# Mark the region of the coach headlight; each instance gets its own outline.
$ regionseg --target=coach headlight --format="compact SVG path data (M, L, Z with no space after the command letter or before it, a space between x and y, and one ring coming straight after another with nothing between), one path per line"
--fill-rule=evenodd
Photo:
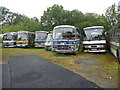
M89 48L89 46L87 45L83 46L86 48Z
M103 45L99 45L99 47L103 48L105 46Z
M38 43L35 43L35 45L38 45Z
M8 43L11 44L15 44L12 42Z
M71 49L74 49L76 47L74 46L70 46Z

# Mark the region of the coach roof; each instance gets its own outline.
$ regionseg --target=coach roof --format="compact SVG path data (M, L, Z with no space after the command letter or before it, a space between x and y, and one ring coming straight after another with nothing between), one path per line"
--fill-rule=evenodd
M56 28L67 27L73 28L76 29L74 26L68 25L61 25L59 26L55 26L54 29Z
M104 26L93 26L84 28L82 29L89 29L100 28L104 28Z

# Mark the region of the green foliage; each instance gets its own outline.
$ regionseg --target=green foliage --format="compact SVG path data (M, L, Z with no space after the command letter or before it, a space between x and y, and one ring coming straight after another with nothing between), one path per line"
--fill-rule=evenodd
M12 12L8 11L10 10L6 8L1 6L0 9L0 21L3 22L4 21L9 22L7 20L8 18L6 17L10 17L10 13Z
M16 24L21 21L22 15L8 11L10 10L6 8L1 6L0 9L0 20L2 24L3 25L10 24L8 25Z
M86 13L84 14L78 10L71 10L73 11L64 10L64 8L63 7L58 5L54 5L54 6L48 8L46 12L45 10L43 16L41 16L41 23L43 30L51 31L52 30L54 26L61 25L72 25L77 27L81 29L83 29L85 27L97 25L103 25L107 31L108 27L108 23L104 15L101 15L101 16L94 13Z
M51 7L47 8L46 12L45 10L42 17L41 15L40 22L36 17L32 18L29 18L26 16L15 13L8 11L10 10L4 7L0 7L0 19L2 22L2 33L9 32L16 32L21 30L25 30L33 32L36 31L44 30L45 31L52 31L54 26L61 25L72 25L77 27L81 29L81 31L84 27L93 26L98 26L96 25L104 26L106 31L111 29L114 25L116 22L116 21L118 18L116 14L115 8L115 4L108 8L106 11L105 15L100 15L93 13L87 13L83 14L81 11L77 10L76 9L71 11L67 10L63 10L65 9L60 5L58 5L56 4Z
M105 13L106 18L109 25L109 29L112 29L115 25L117 22L117 18L116 5L114 3L112 6L108 7L108 8Z
M16 20L17 23L10 25L10 24L5 25L3 28L3 33L8 32L16 32L21 30L30 31L32 32L41 30L40 25L41 27L41 24L33 19L27 18L29 17L24 16L24 18L23 16L21 20L22 21L17 22L17 19Z
M48 8L46 12L45 10L43 16L41 16L41 20L42 28L47 31L51 31L52 30L54 26L58 25L63 24L65 19L64 18L64 14L65 12L62 6L56 5L53 6Z

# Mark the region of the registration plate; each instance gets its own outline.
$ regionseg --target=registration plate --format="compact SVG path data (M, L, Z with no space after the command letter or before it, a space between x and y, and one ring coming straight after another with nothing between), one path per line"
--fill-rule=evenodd
M96 51L98 49L91 49L92 51Z

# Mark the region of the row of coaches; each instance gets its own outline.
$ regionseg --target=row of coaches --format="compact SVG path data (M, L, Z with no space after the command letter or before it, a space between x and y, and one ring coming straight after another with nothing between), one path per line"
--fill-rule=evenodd
M109 47L110 49L113 54L118 60L119 64L120 62L120 23L118 23L113 30L108 31L110 32L105 32L105 31L103 26L96 26L86 27L82 29L84 30L81 30L73 26L67 25L63 25L54 27L53 32L48 34L47 39L45 45L46 45L45 49L47 50L51 50L56 52L59 53L72 53L76 54L79 50L81 46L84 53L85 52L106 52L106 51ZM106 37L110 38L106 40ZM108 42L110 43L107 43Z
M83 30L81 30L73 26L65 25L60 25L62 26L58 26L54 27L52 35L52 43L53 41L52 45L51 50L56 52L59 53L72 53L76 54L79 51L80 47L83 47L83 52L106 52L106 43L105 34L104 27L102 26L94 26L83 28Z
M69 53L76 54L79 50L81 46L84 53L85 52L106 52L107 45L108 43L106 43L106 38L105 38L106 36L110 37L108 39L109 44L111 51L118 59L120 62L120 25L116 25L118 26L114 29L107 32L107 36L105 33L104 28L103 26L96 26L86 27L81 30L73 26L67 25L65 25L55 26L52 32L42 31L30 32L26 31L12 32L5 33L3 36L3 46L6 47L43 47L47 50L50 50L59 53Z
M44 46L47 35L48 32L44 31L36 31L35 33L33 32L23 31L20 31L16 32L12 32L4 33L3 38L3 47L43 47Z
M62 25L54 27L53 31L48 33L49 32L43 31L30 32L26 31L10 32L4 34L3 39L3 46L6 47L45 47L46 50L50 50L54 51L58 53L72 53L76 54L79 51L80 47L83 47L83 52L106 52L106 41L104 33L104 27L102 26L94 26L83 28L83 30L81 30L73 26L67 25Z

